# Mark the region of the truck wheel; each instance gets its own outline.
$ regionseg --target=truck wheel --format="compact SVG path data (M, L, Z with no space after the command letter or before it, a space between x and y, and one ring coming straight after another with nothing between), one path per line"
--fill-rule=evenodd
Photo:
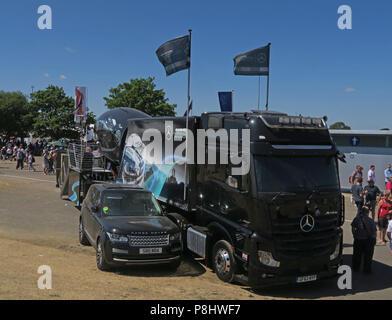
M82 220L80 217L79 224L79 241L81 245L88 246L90 245L89 241L85 233Z
M96 255L96 260L97 268L102 271L108 271L110 268L105 259L106 259L105 251L104 246L100 238L97 242Z
M221 241L216 242L213 248L213 267L219 279L225 282L233 282L236 269L236 264L230 243L224 240L219 240Z

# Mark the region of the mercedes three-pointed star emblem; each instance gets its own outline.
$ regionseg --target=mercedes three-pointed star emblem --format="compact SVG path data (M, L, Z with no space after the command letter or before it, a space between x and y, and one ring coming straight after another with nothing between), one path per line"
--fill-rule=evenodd
M307 233L312 231L313 230L315 225L315 221L313 217L309 214L307 214L303 216L300 221L300 227L302 231Z

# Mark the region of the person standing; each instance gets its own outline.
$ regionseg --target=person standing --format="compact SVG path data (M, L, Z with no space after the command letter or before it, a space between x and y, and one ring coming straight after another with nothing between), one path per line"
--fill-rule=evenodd
M355 185L359 178L360 179L362 180L363 175L362 172L363 168L359 165L357 165L356 168L352 174L350 178L350 181L351 185Z
M22 148L19 148L16 153L16 159L17 163L16 168L17 169L21 168L22 171L24 166L23 162L24 158L24 154Z
M358 215L361 211L362 207L364 203L364 200L363 195L364 197L364 192L362 186L362 178L358 178L360 179L357 179L355 184L351 187L352 195L353 199L357 207L357 213Z
M36 171L34 167L34 164L35 160L34 156L32 152L29 152L28 155L28 169L29 171L32 170L35 172Z
M390 243L390 250L392 255L392 218L391 220L390 218L388 227L387 231L387 235L389 239Z
M388 242L385 240L387 225L388 227L388 216L392 214L392 196L391 191L387 190L384 195L384 199L380 200L376 209L376 219L375 221L378 225L379 230L378 231L378 239L377 243L383 245L384 245Z
M392 176L390 177L389 178L386 184L386 189L387 191L391 191L392 189Z
M363 206L360 213L354 219L351 225L354 239L353 252L352 263L353 271L359 271L363 260L364 272L368 274L372 271L371 269L374 251L374 249L376 242L376 234L377 230L375 222L369 217L369 208Z
M365 200L365 204L369 209L371 212L373 220L375 219L375 211L377 204L377 198L381 193L380 189L376 186L373 180L368 180L368 185L364 187Z
M368 179L366 180L370 181L370 180L374 182L375 184L376 182L375 169L375 165L371 165L369 170L368 171L368 175L367 173Z
M12 160L12 158L13 152L11 147L9 146L8 145L7 151L7 155L6 159L8 160Z
M385 180L384 179L385 183L386 185L387 183L388 182L390 177L392 177L392 173L391 164L388 164L387 167L384 172Z
M44 151L43 160L44 174L47 175L48 175L49 171L49 154L48 150L46 150Z

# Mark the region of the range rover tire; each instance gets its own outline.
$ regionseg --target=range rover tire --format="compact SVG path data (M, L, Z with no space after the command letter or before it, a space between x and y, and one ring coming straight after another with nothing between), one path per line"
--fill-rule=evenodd
M225 282L234 282L234 277L236 270L236 264L235 260L230 243L224 240L220 240L216 242L213 248L213 262L212 260L214 270L216 273L219 279Z
M90 246L90 243L85 233L83 223L81 218L80 217L79 224L79 241L81 245L86 246Z
M106 259L105 251L104 246L100 238L97 242L96 253L96 260L97 268L102 271L106 271L110 270L110 265L107 264Z

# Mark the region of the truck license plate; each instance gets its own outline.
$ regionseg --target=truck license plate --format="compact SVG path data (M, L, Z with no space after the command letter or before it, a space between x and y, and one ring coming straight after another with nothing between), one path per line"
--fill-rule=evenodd
M317 280L317 275L307 275L309 276L305 276L297 277L296 283L301 283L313 281Z
M162 253L162 248L140 248L139 251L140 254L158 254Z

